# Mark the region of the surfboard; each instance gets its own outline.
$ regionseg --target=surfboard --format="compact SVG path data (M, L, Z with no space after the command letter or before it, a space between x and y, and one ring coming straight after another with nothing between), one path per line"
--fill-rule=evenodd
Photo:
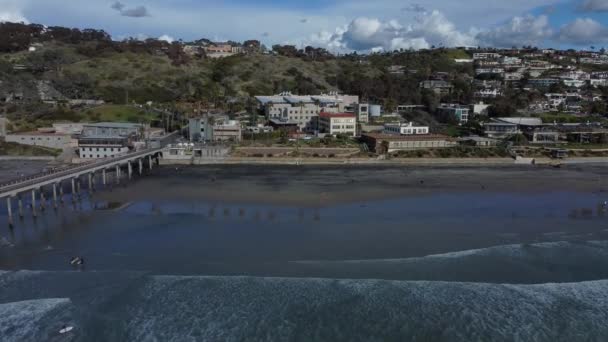
M74 328L71 326L69 326L64 328L59 331L60 334L64 334L69 332L73 330Z

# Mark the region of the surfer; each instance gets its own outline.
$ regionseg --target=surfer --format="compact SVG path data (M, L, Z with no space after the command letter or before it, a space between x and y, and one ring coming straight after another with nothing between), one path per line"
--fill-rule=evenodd
M79 266L84 264L84 262L85 262L83 257L72 257L70 261L70 264L73 265L77 265Z

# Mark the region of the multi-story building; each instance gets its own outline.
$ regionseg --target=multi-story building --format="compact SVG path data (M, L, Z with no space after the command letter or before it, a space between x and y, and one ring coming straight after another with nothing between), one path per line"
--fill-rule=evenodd
M134 145L139 141L142 146L146 135L146 126L142 124L130 123L124 123L102 122L103 123L83 124L82 133L78 138L78 156L82 159L96 159L111 158L126 154L131 150L135 148Z
M191 142L206 141L241 141L242 137L242 128L240 122L234 120L230 120L226 117L222 115L218 116L213 116L205 115L202 117L189 119L189 137Z
M608 63L608 58L595 58L583 57L585 58L580 58L579 61L580 64L586 64L603 65L607 65Z
M136 123L126 123L104 122L96 123L84 124L82 130L82 136L101 136L124 137L136 136L142 138L146 127L145 125Z
M475 73L476 75L489 74L502 74L505 72L504 68L494 67L496 68L481 68L475 69Z
M241 141L242 137L242 132L240 122L233 120L229 120L229 121L213 125L212 130L212 141L232 141L237 142Z
M84 160L97 159L112 158L127 154L130 150L129 143L129 138L117 136L89 136L87 137L82 137L78 139L78 154L79 158Z
M500 59L500 63L504 65L517 65L522 64L522 59L517 57L511 57L505 56Z
M293 122L297 122L300 130L309 131L313 131L317 126L317 118L321 112L334 113L344 112L349 108L354 108L359 102L358 96L352 95L343 95L335 93L316 95L297 96L287 92L272 96L255 96L267 119L274 119Z
M532 86L533 87L538 87L540 88L549 87L554 84L560 83L561 81L560 79L554 78L533 78L528 80L528 85Z
M354 110L354 111L357 116L358 122L363 123L368 123L369 121L370 113L370 109L369 104L356 104Z
M331 113L323 112L319 114L319 132L328 134L333 135L343 134L352 136L356 136L357 118L354 113Z
M462 124L468 122L470 109L469 107L464 106L457 104L441 104L437 109L438 115L443 115L447 117L455 117L458 122Z
M497 88L490 88L486 89L481 89L475 92L474 96L478 98L495 98L498 96L502 95L502 90Z
M420 88L425 89L431 90L434 92L439 95L447 94L451 93L453 87L449 82L442 80L426 80L419 83Z
M501 59L501 55L497 53L474 53L473 55L473 59L476 60L499 59L500 57Z
M429 126L416 126L411 122L407 123L388 123L384 125L384 134L410 135L422 135L429 134Z

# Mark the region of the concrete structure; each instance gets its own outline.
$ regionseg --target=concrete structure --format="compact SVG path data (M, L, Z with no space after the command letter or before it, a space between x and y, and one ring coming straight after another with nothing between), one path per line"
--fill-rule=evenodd
M500 141L501 140L491 138L475 136L470 136L466 137L458 138L459 145L460 144L465 146L486 147L493 147L497 145Z
M189 119L189 137L191 142L208 141L233 141L237 142L242 140L242 130L240 122L233 120L228 120L226 116L215 116L205 115L200 118L193 118ZM215 121L213 125L211 121Z
M212 129L209 118L208 116L204 116L200 118L190 118L188 126L189 134L189 139L191 142L198 141L211 141L213 133L212 134Z
M452 147L457 145L457 140L444 135L433 135L429 134L425 135L412 135L406 136L390 134L380 134L371 133L367 134L363 134L361 138L371 151L374 151L379 154L390 153L397 151L401 151L427 149L442 148Z
M560 79L554 78L533 78L528 80L528 85L532 86L533 87L538 87L540 88L549 87L554 84L560 83L561 81Z
M265 126L260 124L256 126L250 126L246 127L245 131L248 133L256 134L271 133L274 131L273 127L269 126Z
M56 149L63 149L69 146L71 142L72 138L70 134L49 133L36 131L37 132L29 132L10 134L5 135L5 142L11 142L20 144L24 145L37 146Z
M444 115L447 117L454 117L460 124L468 122L469 114L470 110L468 107L457 104L441 104L437 109L437 113L440 115Z
M357 117L358 122L361 123L368 123L370 119L370 111L369 104L356 104L354 110L355 113Z
M82 136L93 136L97 137L102 136L117 137L121 137L138 136L143 137L144 132L146 127L142 124L134 123L123 123L105 122L100 123L91 123L83 125Z
M130 151L128 138L124 137L108 137L104 136L96 137L91 136L89 137L83 137L78 140L78 154L81 159L99 159L112 158L127 154Z
M152 169L154 160L158 161L162 154L162 149L152 149L134 153L109 160L104 160L80 166L74 166L61 169L55 169L49 172L18 179L0 184L0 199L6 199L8 211L8 225L12 228L15 223L12 210L12 202L17 198L20 217L23 217L23 194L31 194L30 207L35 218L38 214L37 198L40 194L40 212L44 211L47 204L45 193L51 187L53 207L57 209L59 201L63 204L64 184L69 182L71 186L72 202L80 201L80 179L86 176L89 192L95 191L96 178L100 176L102 185L107 185L107 172L115 170L116 183L120 182L122 166L132 171L132 163L137 162L139 166L139 172L142 173L144 162Z
M500 57L501 59L501 55L497 53L474 53L473 55L473 59L476 60L499 59Z
M447 94L451 93L453 87L449 82L442 80L428 80L420 82L419 86L420 88L430 90L434 92L439 95Z
M298 122L291 120L285 119L271 118L273 119L269 119L269 124L276 132L276 130L285 131L289 133L297 132L298 131L300 127Z
M487 137L494 138L500 138L500 139L517 134L521 134L522 133L519 129L517 124L510 123L504 122L499 122L493 121L491 122L484 123L484 131Z
M7 128L8 120L4 117L0 116L0 137L5 137L7 134Z
M429 134L429 126L416 126L411 122L407 123L388 123L384 125L384 134L408 135L424 135Z
M473 114L480 115L487 115L487 110L490 105L483 102L479 102L479 103L471 105L471 108L470 108Z
M351 113L326 113L324 112L319 114L319 132L333 135L344 134L352 136L356 136L357 118L355 114Z
M229 141L238 142L242 140L242 131L240 122L233 120L229 120L229 121L213 125L212 130L212 141Z
M353 108L359 101L358 96L352 95L342 95L337 93L323 94L318 96L314 95L297 96L285 91L284 93L272 96L255 96L260 108L268 120L273 119L279 119L297 122L300 130L307 131L311 131L315 129L318 115L322 112L329 112L338 113L346 111L347 108Z
M369 112L371 117L380 117L382 113L382 107L379 105L375 105L375 104L369 106Z
M73 123L69 122L63 123L64 122L61 122L57 123L53 123L52 127L55 131L55 133L65 134L78 135L82 134L84 127L85 123Z

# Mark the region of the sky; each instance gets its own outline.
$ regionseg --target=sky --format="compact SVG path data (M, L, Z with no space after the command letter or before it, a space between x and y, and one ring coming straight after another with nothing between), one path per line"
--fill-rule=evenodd
M187 41L206 38L217 41L257 39L269 46L276 44L293 44L299 47L309 45L326 48L334 52L362 52L428 48L434 46L478 46L507 47L527 45L558 48L608 48L608 0L411 0L226 0L0 0L0 21L17 21L71 27L104 29L115 39L134 38L159 38L170 41L180 39Z

